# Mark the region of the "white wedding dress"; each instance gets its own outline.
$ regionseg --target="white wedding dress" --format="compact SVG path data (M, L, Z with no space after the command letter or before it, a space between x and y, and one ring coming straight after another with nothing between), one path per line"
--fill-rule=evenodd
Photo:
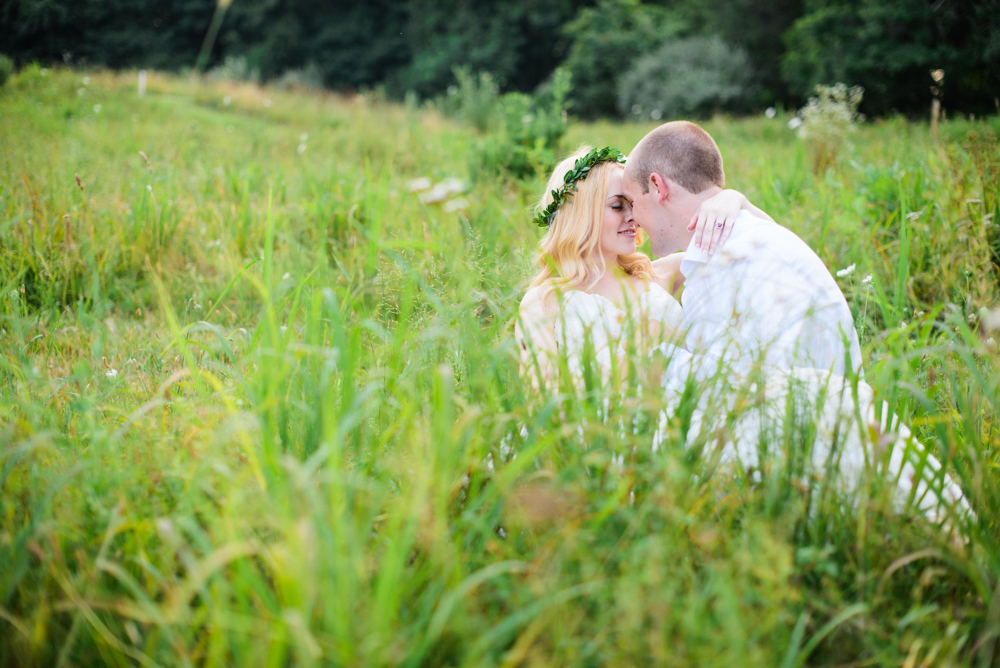
M680 392L664 389L664 406L651 446L655 452L669 439L681 437L686 447L707 443L705 460L743 470L758 479L763 468L786 453L775 452L785 440L790 415L798 421L795 433L789 435L794 448L812 453L798 452L802 474L815 480L829 476L840 493L853 494L869 472L879 473L887 484L896 486L892 492L897 510L916 509L935 522L949 522L967 515L970 509L960 487L903 423L897 421L884 402L876 402L872 388L862 380L853 381L826 371L806 367L771 371L763 375L763 388L722 373L717 383L699 386L697 404L685 435L677 435L674 417L683 400ZM647 317L678 329L685 318L679 301L655 283L624 311L603 296L576 291L566 292L555 328L556 339L567 359L570 372L579 379L590 360L606 380L613 367L611 358L625 354L626 342L636 323Z
M606 378L612 367L612 357L623 355L626 351L626 343L634 328L646 318L657 321L672 328L679 328L683 322L683 311L679 302L668 292L658 284L652 282L649 289L628 305L629 313L625 312L604 296L573 290L565 293L562 308L555 325L556 339L565 352L571 372L577 377L581 375L587 359L593 355L598 367Z

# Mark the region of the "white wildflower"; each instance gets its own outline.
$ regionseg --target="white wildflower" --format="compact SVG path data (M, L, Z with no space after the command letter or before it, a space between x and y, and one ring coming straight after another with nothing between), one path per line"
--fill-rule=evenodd
M454 195L462 192L465 188L464 183L458 179L454 178L448 178L435 185L427 192L420 195L420 200L425 204L440 203Z
M273 101L269 98L265 98L263 101L263 105L267 108L271 108L273 105Z
M807 105L799 111L800 121L795 127L803 126L798 134L800 138L824 146L829 150L834 150L842 144L848 133L854 131L856 123L863 119L857 110L863 96L863 88L859 86L848 88L843 82L831 86L816 85L817 96L809 99Z
M765 116L769 119L771 119L775 117L777 112L775 107L770 107L765 110Z
M650 116L651 120L660 120L662 117L662 111L659 109L654 109L650 112Z
M854 272L856 268L856 264L852 264L847 267L836 272L836 276L841 278L846 277L850 275Z
M224 96L222 101L224 106L228 106L231 104L232 100L231 96L227 95L225 96Z
M171 538L174 532L172 523L169 519L163 518L158 518L155 522L158 531L163 538Z
M798 129L802 125L803 121L799 116L795 116L788 121L788 128L794 130Z
M287 280L292 277L291 276L290 272L286 272L282 277L282 280Z
M102 108L102 104L95 104L93 108L94 113L97 114L101 113Z
M307 142L308 138L308 133L301 133L300 136L300 142L303 143Z
M464 198L460 197L449 201L444 206L444 211L449 212L463 211L467 209L470 203Z
M420 177L407 182L406 186L409 191L414 192L429 190L432 184L431 180L425 177Z
M301 143L297 148L297 154L300 155L305 154L303 153L307 150L307 146L305 143Z
M91 79L88 75L87 77L83 77L82 82L83 86L89 85L90 81L91 83Z
M865 285L872 283L873 279L873 274L869 274L862 279L862 284Z
M106 372L106 376L110 378L115 378L118 374L118 373L117 369L113 368L110 369L110 370Z

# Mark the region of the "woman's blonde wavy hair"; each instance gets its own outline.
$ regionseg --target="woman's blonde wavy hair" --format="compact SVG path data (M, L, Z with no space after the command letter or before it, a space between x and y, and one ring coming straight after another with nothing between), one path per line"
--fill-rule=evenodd
M539 259L540 270L531 283L531 287L539 287L540 298L544 299L550 290L590 289L597 282L607 269L603 256L600 252L600 240L605 208L613 170L624 168L619 163L606 162L593 167L587 177L576 183L576 190L554 215L546 233L539 243L540 250ZM535 209L542 212L553 200L551 192L563 186L565 174L572 169L576 161L592 149L588 146L583 146L558 164L549 179L542 198ZM640 252L617 256L618 264L627 274L649 280L654 273L649 257ZM642 231L637 229L636 240L640 246L643 242Z

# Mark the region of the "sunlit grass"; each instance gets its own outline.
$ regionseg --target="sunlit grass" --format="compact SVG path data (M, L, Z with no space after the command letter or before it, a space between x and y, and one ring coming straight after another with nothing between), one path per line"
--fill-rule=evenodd
M782 118L708 121L725 157L728 181L812 245L833 270L857 265L841 282L862 332L868 380L960 480L977 516L956 537L908 513L894 514L873 480L854 501L809 512L810 486L774 474L758 484L727 470L714 471L676 439L654 454L649 447L658 399L626 387L617 410L637 427L604 418L597 395L538 396L518 378L511 328L539 236L526 214L539 183L468 180L475 133L429 110L390 105L374 96L346 98L151 75L146 98L136 97L134 74L27 69L0 91L0 477L0 660L6 665L635 665L989 665L1000 628L997 455L1000 384L994 335L980 312L997 304L998 120L948 122L936 147L926 126L895 119L868 123L835 168L819 176ZM649 127L606 123L573 125L566 143L613 144L627 152ZM466 180L465 211L423 204L406 184L417 177Z

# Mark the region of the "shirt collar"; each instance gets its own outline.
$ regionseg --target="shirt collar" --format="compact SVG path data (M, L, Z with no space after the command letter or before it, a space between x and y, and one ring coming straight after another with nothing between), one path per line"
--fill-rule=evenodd
M680 271L686 279L699 268L710 260L710 256L699 247L695 246L693 237L685 251L685 255L680 266Z
M702 266L710 261L713 256L707 254L700 248L695 246L693 237L685 252L685 256L680 266L680 271L685 278L688 278ZM738 228L741 232L749 228L753 227L754 223L765 222L757 218L744 209L738 213L736 221L737 223L726 242L728 244L736 233ZM716 248L716 255L722 249Z

